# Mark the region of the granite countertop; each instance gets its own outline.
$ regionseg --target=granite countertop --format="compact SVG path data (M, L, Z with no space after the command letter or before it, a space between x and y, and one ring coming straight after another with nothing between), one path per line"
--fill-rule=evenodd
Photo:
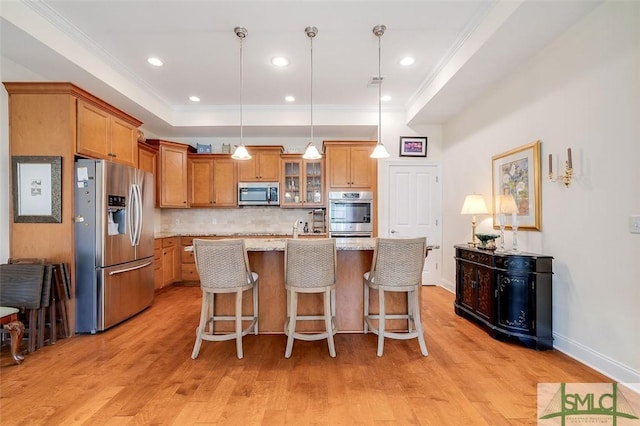
M245 246L247 251L285 251L285 241L291 236L287 237L255 238L245 238ZM366 251L375 249L376 242L376 238L336 238L336 249L339 251L355 251L362 250ZM428 245L427 250L437 249L440 247L436 245ZM185 251L192 251L194 247L190 246L185 247Z
M216 237L239 238L292 238L292 234L274 233L237 233L213 232L209 233L205 232L160 232L154 234L154 238L187 237ZM304 233L300 232L299 237L328 237L327 233L322 234L314 233Z
M285 241L289 238L283 237L275 237L273 238L245 238L245 246L247 251L257 251L261 252L266 251L285 251ZM373 238L336 238L336 250L374 250L376 240ZM193 246L185 246L184 251L193 251Z

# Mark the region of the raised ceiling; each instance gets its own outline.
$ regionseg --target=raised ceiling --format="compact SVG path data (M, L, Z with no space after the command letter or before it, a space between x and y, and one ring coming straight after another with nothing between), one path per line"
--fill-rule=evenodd
M371 30L377 23L388 26L382 40L382 92L392 97L383 110L402 113L408 126L443 123L498 80L519 67L597 5L600 1L398 1L241 1L105 1L32 1L18 0L0 2L0 28L3 80L70 81L143 121L145 129L159 137L232 137L238 134L240 90L239 41L234 32L234 26L246 26L249 35L244 42L243 104L245 136L300 137L308 135L310 107L310 44L303 28L313 24L319 31L313 42L313 102L315 135L323 138L376 135L378 88L368 83L378 70L378 40ZM285 69L276 69L269 60L276 55L286 56L292 62ZM159 56L166 64L158 69L145 62L148 56ZM416 58L413 66L401 67L399 60L408 54ZM188 97L197 94L202 100L195 105ZM284 96L293 95L297 101L288 104Z

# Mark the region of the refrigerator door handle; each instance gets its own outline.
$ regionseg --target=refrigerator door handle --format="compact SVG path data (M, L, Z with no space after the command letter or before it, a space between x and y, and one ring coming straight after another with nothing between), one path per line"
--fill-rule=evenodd
M129 224L129 237L131 245L135 247L135 235L136 231L135 216L136 205L135 196L134 185L130 185L129 192L129 207L127 216Z
M141 269L150 265L154 262L150 261L138 266L122 269L114 271L110 271L109 274L110 276L135 270L140 269Z
M137 246L140 240L141 232L142 209L140 192L138 184L132 184L130 187L130 192L129 197L130 201L129 218L131 224L130 241L132 246Z
M142 219L143 221L142 212L143 207L142 204L142 197L139 184L133 184L133 191L135 195L135 232L134 245L137 246L139 245L142 231Z

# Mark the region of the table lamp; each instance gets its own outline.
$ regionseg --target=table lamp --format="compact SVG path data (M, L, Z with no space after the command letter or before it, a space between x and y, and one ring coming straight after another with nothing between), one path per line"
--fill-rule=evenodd
M461 214L468 214L472 215L472 237L471 242L467 243L472 247L476 247L478 243L476 236L476 214L488 214L488 210L485 203L483 196L475 194L471 195L467 195L464 201L463 208L462 206Z

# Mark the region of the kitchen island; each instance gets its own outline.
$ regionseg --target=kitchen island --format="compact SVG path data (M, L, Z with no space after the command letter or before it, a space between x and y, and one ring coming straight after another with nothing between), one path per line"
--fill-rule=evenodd
M245 238L245 244L252 270L259 274L259 332L266 334L283 334L286 315L286 293L284 285L284 251L286 238L275 237L273 238ZM338 332L347 333L363 333L363 288L362 275L370 269L376 240L372 238L337 238L336 242L337 250L336 321ZM322 296L317 294L309 294L299 300L298 312L303 315L322 312ZM387 294L386 304L388 313L406 312L406 298L401 295ZM216 301L216 309L220 308L221 314L233 314L233 295L218 295ZM321 330L325 327L322 321L298 322L298 331L312 331ZM245 313L251 311L250 293L246 292L242 308ZM378 300L375 290L371 296L371 312L377 312ZM389 323L389 327L401 329L406 326L406 321L396 320ZM190 238L220 238L222 237L199 236ZM193 249L187 245L186 250ZM230 323L229 330L233 329Z

